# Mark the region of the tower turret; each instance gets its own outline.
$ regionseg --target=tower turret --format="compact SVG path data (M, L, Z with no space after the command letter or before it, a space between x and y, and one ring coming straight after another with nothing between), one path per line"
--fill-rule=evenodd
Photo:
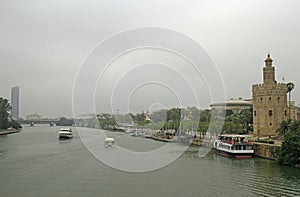
M273 60L272 59L270 56L270 54L268 54L266 59L265 60L265 67L263 69L263 83L266 85L272 85L276 83L275 78L275 69L272 65Z

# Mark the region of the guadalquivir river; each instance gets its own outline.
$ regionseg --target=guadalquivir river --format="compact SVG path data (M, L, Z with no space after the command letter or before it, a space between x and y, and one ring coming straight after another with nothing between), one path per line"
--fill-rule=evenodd
M82 143L75 129L74 138L70 140L59 141L57 137L58 127L37 127L24 127L22 132L5 136L0 136L0 196L300 196L300 170L291 167L279 166L273 161L257 158L240 160L219 156L212 151L205 158L198 158L198 147L191 147L176 161L161 169L145 173L133 173L120 171L109 167L95 159L88 151ZM138 137L132 137L122 133L109 133L120 143L148 148L159 145L160 142Z

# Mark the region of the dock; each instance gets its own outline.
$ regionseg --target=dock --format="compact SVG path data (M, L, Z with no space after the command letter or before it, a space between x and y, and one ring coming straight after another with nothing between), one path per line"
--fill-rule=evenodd
M149 135L151 136L146 136L146 138L147 138L159 141L166 142L171 142L174 140L172 139L162 138L157 136Z

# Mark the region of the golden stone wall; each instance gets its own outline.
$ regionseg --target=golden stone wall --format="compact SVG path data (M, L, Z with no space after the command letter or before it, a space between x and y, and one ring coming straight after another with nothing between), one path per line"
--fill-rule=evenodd
M288 119L288 115L287 96L286 97L287 88L286 84L276 84L267 86L263 84L257 84L252 86L253 119L254 133L256 137L259 133L259 137L268 136L272 136L277 135L277 131L276 131L279 126L280 122Z

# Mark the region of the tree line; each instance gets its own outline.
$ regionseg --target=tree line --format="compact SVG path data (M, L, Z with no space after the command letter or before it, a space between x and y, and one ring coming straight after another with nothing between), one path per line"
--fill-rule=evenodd
M2 97L0 97L0 129L5 130L9 128L13 128L17 129L21 128L21 126L18 121L14 120L10 115L11 106L8 100Z
M248 133L254 129L252 129L253 119L252 108L244 110L237 114L236 114L231 110L226 110L217 112L210 109L200 110L194 107L186 109L178 108L173 108L166 110L165 109L156 111L151 114L151 121L146 120L147 114L143 112L135 114L130 113L131 120L138 126L147 126L147 128L157 129L164 130L174 130L175 132L187 130L192 131L190 130L196 131L201 134L205 135L209 127L212 116L212 114L217 121L219 115L220 123L222 122L221 116L225 118L222 130L223 133L234 133L239 134Z

